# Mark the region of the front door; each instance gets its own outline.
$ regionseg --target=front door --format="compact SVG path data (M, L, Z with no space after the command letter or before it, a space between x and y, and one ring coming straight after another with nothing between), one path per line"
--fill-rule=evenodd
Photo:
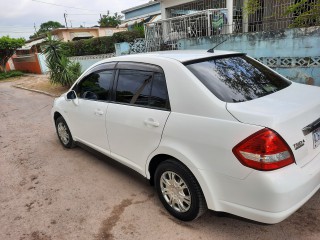
M82 79L78 84L76 88L78 99L78 104L74 105L73 113L68 115L72 116L70 120L73 127L73 134L75 139L99 150L103 150L110 151L105 123L106 116L109 103L109 95L111 86L114 76L113 77L114 70L99 70L91 73Z

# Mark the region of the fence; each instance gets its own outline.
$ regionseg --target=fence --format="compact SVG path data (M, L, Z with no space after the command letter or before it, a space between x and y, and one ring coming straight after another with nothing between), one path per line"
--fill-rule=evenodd
M228 33L226 11L227 13L227 9L210 9L191 14L175 17L152 23L145 25L146 47L147 51L152 51L172 49L177 49L177 41L181 39L190 38L194 38L217 35L222 34Z
M196 38L212 36L224 34L253 32L270 31L295 27L306 27L320 25L320 0L303 0L299 1L293 0L233 0L233 16L227 16L226 1L210 0L199 0L166 9L169 18L156 22L145 25L145 34L147 51L154 51L170 49L177 49L177 41L181 39ZM228 18L232 17L232 21L228 20L231 25L227 26ZM213 9L205 9L208 8L216 7Z

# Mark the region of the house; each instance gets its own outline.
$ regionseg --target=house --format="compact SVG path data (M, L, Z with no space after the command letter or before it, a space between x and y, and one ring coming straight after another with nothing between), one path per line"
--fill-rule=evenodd
M125 31L128 29L124 28L119 28L99 27L79 27L77 28L58 28L51 31L52 36L54 36L54 38L59 39L65 42L81 40L82 39L88 39L97 37L110 36L117 32Z
M15 70L19 70L19 71L38 74L45 73L47 69L44 62L44 57L42 53L41 55L41 50L40 45L45 41L45 37L41 37L26 41L25 45L20 48L17 49L15 54L11 57L12 62Z
M161 20L156 22L146 23L145 28L145 33L149 51L164 49L177 49L177 43L178 39L209 37L222 34L269 31L289 28L297 17L310 9L311 4L315 4L317 0L309 0L303 3L302 7L297 11L293 12L288 12L288 8L297 2L297 0L262 0L256 1L256 4L246 5L247 0L174 0L160 0L161 14Z
M227 24L229 28L229 32L249 32L264 31L287 28L293 22L294 18L306 11L309 10L311 3L316 3L317 0L308 0L299 8L299 12L293 14L287 12L288 8L300 0L260 0L247 6L246 5L247 0L196 0L198 1L190 0L161 0L161 11L162 19L167 19L211 9L227 9Z
M161 0L161 16L163 20L183 16L189 14L193 14L210 9L226 9L227 11L226 15L228 16L228 26L233 22L231 20L233 17L234 2L239 2L244 0L237 1L231 0L200 0L196 1L192 0L178 0L174 1L170 0Z
M117 55L166 50L203 49L210 49L214 48L246 53L293 81L320 86L320 68L319 35L320 11L319 0L173 0L160 0L161 21L146 22L144 27L145 38L143 43L119 43ZM135 51L138 46L144 46L143 51Z
M129 29L132 29L134 25L140 24L142 26L143 23L149 23L157 21L161 19L161 11L160 2L158 1L148 1L150 2L144 4L133 7L122 11L121 13L125 15L125 19L123 23L118 26L121 27L125 27Z

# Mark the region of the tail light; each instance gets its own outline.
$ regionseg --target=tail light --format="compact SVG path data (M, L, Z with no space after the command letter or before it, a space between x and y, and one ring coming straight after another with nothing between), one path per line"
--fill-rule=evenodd
M268 171L278 169L291 164L295 162L293 154L290 148L287 143L283 140L281 136L275 132L266 128L261 130L250 136L235 146L232 151L241 163L245 166L258 170L264 171Z

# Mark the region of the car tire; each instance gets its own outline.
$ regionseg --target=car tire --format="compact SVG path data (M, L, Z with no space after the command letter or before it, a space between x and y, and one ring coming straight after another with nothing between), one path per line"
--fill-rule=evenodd
M75 143L72 137L71 133L67 124L63 117L59 116L61 117L58 117L55 123L56 127L56 131L59 139L62 145L66 148L71 148L75 147Z
M207 209L207 207L205 199L199 184L194 176L188 168L174 159L169 159L159 164L155 172L155 184L156 190L161 202L170 214L179 219L183 221L190 221L195 219L202 215Z

